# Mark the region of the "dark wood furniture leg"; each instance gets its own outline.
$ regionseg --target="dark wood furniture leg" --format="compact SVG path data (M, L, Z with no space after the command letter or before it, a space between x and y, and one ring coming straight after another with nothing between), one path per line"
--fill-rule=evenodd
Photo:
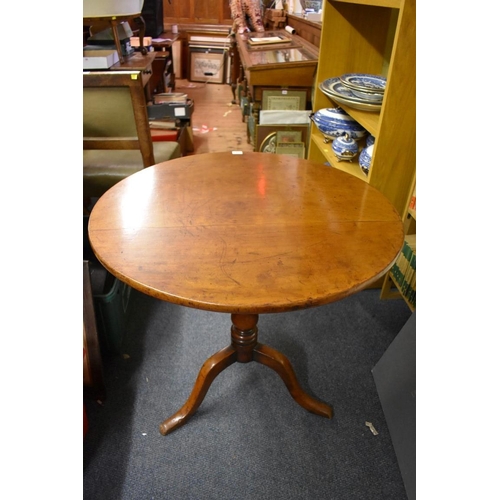
M140 46L139 48L142 55L146 55L148 52L144 45L145 27L145 22L142 16L138 16L134 18L134 20L137 24L139 27L139 36Z
M233 96L232 104L240 104L236 97L236 90L239 82L240 68L241 63L240 61L238 49L236 43L234 33L231 37L230 49L231 59L231 88Z
M284 382L294 400L305 409L320 416L331 418L333 414L332 408L327 404L315 399L306 393L299 384L291 364L287 357L278 351L272 348L257 342L258 326L257 328L258 315L252 314L232 314L231 345L223 349L209 358L203 365L199 373L190 396L180 410L160 424L160 434L166 435L186 423L189 418L193 415L202 402L210 386L219 373L235 362L245 363L255 361L269 367L278 373Z
M121 44L119 35L118 30L118 23L117 19L111 19L110 21L112 33L116 48L119 58L120 64L123 64L125 59L121 50Z

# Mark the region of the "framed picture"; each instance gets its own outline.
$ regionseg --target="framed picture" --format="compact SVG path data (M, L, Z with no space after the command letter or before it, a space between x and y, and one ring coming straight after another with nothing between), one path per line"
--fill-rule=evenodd
M225 52L204 52L191 50L190 55L191 62L190 67L190 75L189 80L192 81L216 83L223 83L224 77L225 56Z
M278 90L262 90L262 109L265 110L306 110L306 103L307 91L296 90L280 89Z
M302 136L301 131L293 130L284 130L286 131L280 130L282 131L277 131L277 143L298 143L302 142Z
M309 125L287 125L283 124L279 125L260 125L259 123L256 127L254 150L260 152L275 152L278 142L278 132L280 136L281 143L287 142L287 139L293 139L297 142L305 144L305 155L307 152L307 147L309 136Z
M291 143L283 143L277 142L275 153L278 154L283 154L303 159L305 158L305 146L303 142Z

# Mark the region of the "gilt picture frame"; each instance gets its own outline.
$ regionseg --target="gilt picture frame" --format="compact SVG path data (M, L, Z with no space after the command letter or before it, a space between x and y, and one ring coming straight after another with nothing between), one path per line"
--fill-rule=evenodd
M283 124L275 125L259 125L256 126L255 141L255 151L262 152L275 152L275 149L278 143L278 132L281 143L286 142L291 139L304 144L305 146L305 155L307 155L307 146L309 138L309 125L307 124L302 125L298 124L290 125Z

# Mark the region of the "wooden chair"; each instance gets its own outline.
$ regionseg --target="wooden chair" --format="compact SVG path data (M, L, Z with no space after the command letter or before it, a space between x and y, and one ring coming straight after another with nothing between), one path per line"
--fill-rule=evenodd
M140 71L95 71L83 73L83 189L84 205L92 198L99 197L112 186L124 178L146 167L182 156L179 142L168 141L152 142L144 90L143 76Z

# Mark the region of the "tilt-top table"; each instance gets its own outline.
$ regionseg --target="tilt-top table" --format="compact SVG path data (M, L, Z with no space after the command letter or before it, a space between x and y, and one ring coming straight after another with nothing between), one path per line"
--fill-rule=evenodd
M270 367L280 375L295 401L310 412L330 418L333 413L330 406L309 396L300 386L290 362L282 353L258 342L258 315L262 313L282 313L326 304L354 294L378 279L392 266L403 244L403 225L400 217L388 200L378 191L361 180L331 167L289 156L260 153L234 154L227 152L188 156L149 167L121 181L103 195L92 210L89 222L90 243L99 260L116 277L143 293L169 302L200 309L231 314L231 344L208 359L202 366L191 394L181 409L160 425L160 433L165 435L184 424L200 405L215 377L232 363L256 361Z

